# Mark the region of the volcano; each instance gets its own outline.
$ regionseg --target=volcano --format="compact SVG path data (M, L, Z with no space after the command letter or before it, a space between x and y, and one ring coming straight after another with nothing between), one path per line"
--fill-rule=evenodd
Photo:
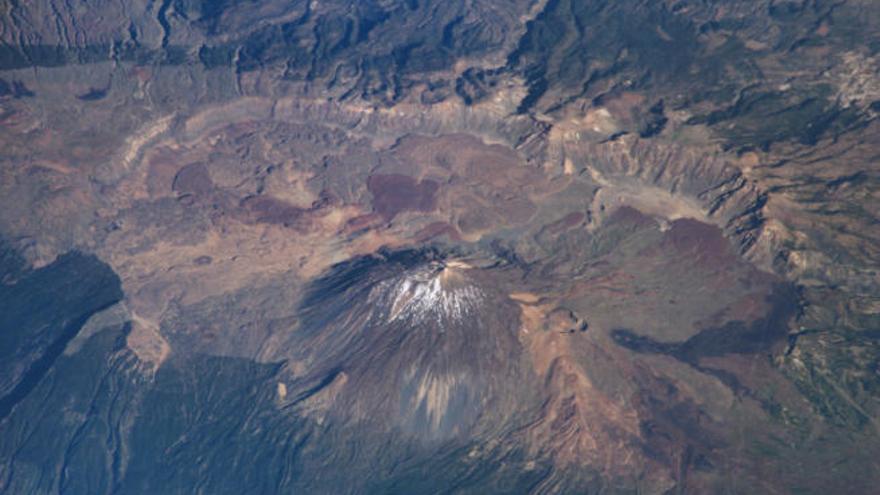
M880 8L876 0L257 0L91 1L32 0L2 3L0 23L0 494L370 494L374 493L701 494L875 493L880 480L880 228Z
M397 252L379 260L354 261L334 268L331 274L315 282L302 310L306 316L290 345L303 351L291 354L297 362L314 363L315 367L301 377L292 376L293 383L304 387L293 401L313 402L330 387L334 403L325 403L331 413L343 414L345 421L382 423L382 427L424 441L473 438L476 429L497 429L489 420L499 409L512 412L514 393L524 376L519 365L523 352L517 338L516 307L494 288L481 288L481 282L469 273L475 270L461 261L433 259L420 252ZM344 385L333 387L344 376Z

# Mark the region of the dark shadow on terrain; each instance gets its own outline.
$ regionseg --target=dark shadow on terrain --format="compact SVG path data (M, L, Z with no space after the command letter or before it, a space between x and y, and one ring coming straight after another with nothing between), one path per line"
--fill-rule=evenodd
M63 255L50 265L34 271L27 270L14 252L0 245L0 250L6 250L0 261L0 385L7 392L0 400L0 420L8 416L14 406L26 397L52 367L65 348L91 316L117 303L123 296L119 279L111 268L93 256L74 252Z

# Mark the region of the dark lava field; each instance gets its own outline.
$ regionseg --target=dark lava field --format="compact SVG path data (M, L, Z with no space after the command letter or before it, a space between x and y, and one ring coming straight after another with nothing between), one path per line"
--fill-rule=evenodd
M869 0L7 0L0 2L0 494L877 494L880 474L880 2Z

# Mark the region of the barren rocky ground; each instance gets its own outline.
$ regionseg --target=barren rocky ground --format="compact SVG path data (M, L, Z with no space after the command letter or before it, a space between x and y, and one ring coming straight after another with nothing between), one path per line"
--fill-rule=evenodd
M245 0L30 1L0 6L0 493L873 493L880 476L880 9L875 1L502 0Z

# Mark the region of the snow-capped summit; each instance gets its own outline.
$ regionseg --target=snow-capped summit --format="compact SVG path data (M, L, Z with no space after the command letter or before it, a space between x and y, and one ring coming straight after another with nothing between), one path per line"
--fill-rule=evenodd
M403 321L413 324L432 322L444 325L453 322L460 322L475 315L479 307L485 300L485 293L468 279L466 272L470 266L462 262L451 261L447 262L433 262L421 267L379 284L376 288L391 304L386 316L388 322Z

